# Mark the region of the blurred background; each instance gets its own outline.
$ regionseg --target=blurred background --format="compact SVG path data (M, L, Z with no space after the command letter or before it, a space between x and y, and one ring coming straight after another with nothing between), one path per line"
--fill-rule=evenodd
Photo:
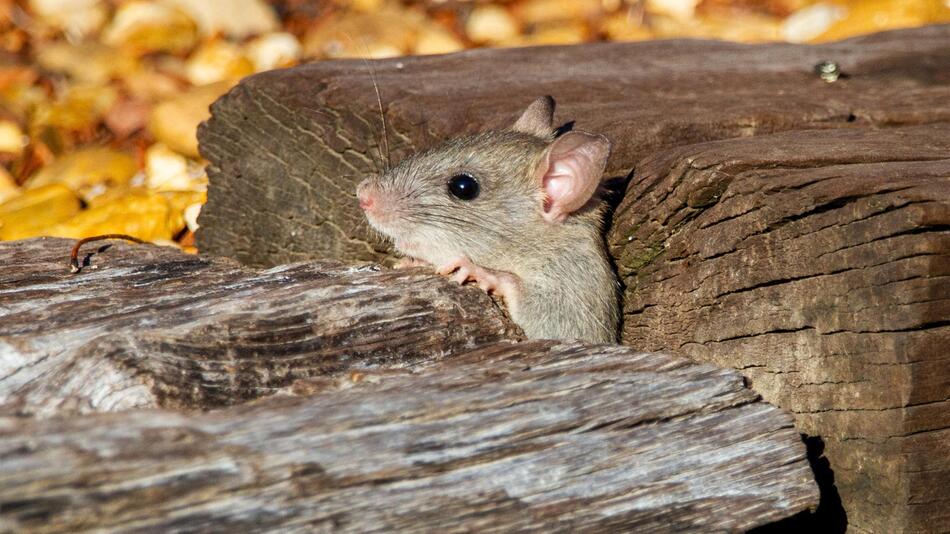
M815 43L891 29L950 22L950 0L511 0L507 1L289 0L0 0L0 241L47 235L76 238L105 233L122 233L195 252L194 235L207 184L195 137L197 125L208 116L207 106L247 74L329 58L440 54L476 47L507 47L676 38L710 38L752 43L775 41Z

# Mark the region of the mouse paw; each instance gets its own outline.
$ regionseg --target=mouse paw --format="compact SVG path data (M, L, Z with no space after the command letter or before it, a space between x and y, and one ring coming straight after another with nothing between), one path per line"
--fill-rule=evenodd
M404 269L416 267L423 267L431 265L424 261L409 257L403 257L396 261L392 268L397 269Z
M456 283L463 284L467 281L473 281L480 288L488 293L492 293L501 297L505 300L510 312L514 314L517 307L521 289L521 283L519 278L511 273L483 268L476 265L466 257L458 257L436 269L438 274L449 275Z

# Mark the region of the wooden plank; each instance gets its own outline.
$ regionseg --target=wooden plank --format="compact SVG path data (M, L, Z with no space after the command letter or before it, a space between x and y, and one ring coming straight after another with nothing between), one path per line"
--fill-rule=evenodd
M307 259L381 260L390 250L370 233L353 195L357 182L381 169L380 146L381 129L370 69L375 70L389 126L394 162L402 155L464 133L509 125L523 108L537 97L549 93L558 100L558 120L610 137L614 147L606 174L625 177L642 157L660 148L717 139L752 136L793 129L884 127L950 121L950 26L933 26L814 46L784 44L748 45L703 41L671 41L472 51L452 55L390 59L366 64L359 60L320 62L249 77L212 107L212 118L199 131L202 154L209 160L210 197L201 214L197 241L202 252L231 257L252 265L271 265ZM821 60L836 60L848 77L829 85L812 71Z
M397 271L327 262L302 263L261 271L244 268L231 261L196 257L168 248L115 243L96 254L91 264L78 275L71 275L66 264L72 241L63 239L36 239L0 243L0 256L5 259L0 282L0 412L45 415L155 407L208 408L237 403L288 389L296 379L345 377L349 372L368 368L397 367L448 357L488 342L521 338L520 332L480 289L460 286L419 269Z
M430 365L423 374L381 376L353 388L295 398L272 398L197 416L145 410L54 419L0 418L0 524L5 531L76 532L81 530L210 531L470 532L739 531L786 517L817 504L817 492L799 436L785 413L756 399L737 373L661 354L638 353L628 348L544 341L523 343L497 343Z
M800 431L823 439L851 529L873 532L938 532L950 530L950 398L950 376L946 351L950 332L950 123L892 129L800 131L699 144L658 152L641 163L615 215L609 243L626 287L623 342L648 350L677 350L695 359L740 369L767 400L792 411Z

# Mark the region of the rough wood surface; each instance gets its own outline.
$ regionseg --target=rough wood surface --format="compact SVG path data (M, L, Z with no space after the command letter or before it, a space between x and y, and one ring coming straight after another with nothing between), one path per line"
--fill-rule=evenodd
M98 253L79 275L70 274L65 263L73 241L62 239L35 239L0 243L0 255L4 260L0 283L0 412L43 415L153 407L206 408L236 403L286 389L298 378L341 376L346 371L383 367L397 367L447 357L496 340L520 338L521 333L481 290L460 286L419 269L400 271L325 262L294 264L263 271L244 268L228 260L198 258L167 248L117 243Z
M73 532L80 530L287 532L601 532L740 531L784 517L817 504L817 490L791 418L746 389L738 373L661 354L637 353L627 348L546 342L492 344L431 366L423 374L384 377L378 384L300 398L274 398L197 416L142 410L63 419L0 419L0 524L6 531Z
M373 62L389 124L394 162L403 154L458 134L509 124L523 107L542 93L557 98L559 121L576 120L578 128L609 135L614 147L607 171L610 176L626 176L641 158L659 148L725 138L749 136L793 129L878 127L950 121L950 25L887 33L819 46L776 44L751 46L710 41L672 41L473 51L445 56L402 58ZM251 265L272 265L312 258L378 261L387 250L370 235L354 197L355 184L380 169L379 142L381 131L369 66L361 61L330 61L260 74L245 80L212 107L213 117L199 131L201 152L209 161L210 197L200 216L199 247L205 253L229 256ZM820 60L836 60L848 77L828 85L812 71Z
M792 411L803 433L822 436L850 527L859 532L950 532L950 371L947 348L950 343L950 123L903 128L802 131L693 145L655 153L641 163L615 216L609 243L627 288L623 334L624 342L645 350L677 350L699 360L740 369L767 400Z

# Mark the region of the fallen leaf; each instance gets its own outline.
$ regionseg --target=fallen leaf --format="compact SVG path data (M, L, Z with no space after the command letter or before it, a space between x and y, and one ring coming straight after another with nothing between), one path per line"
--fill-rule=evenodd
M242 38L276 30L279 26L279 22L272 7L262 0L164 0L169 4L174 5L186 13L197 23L202 34L207 35L221 34L235 38Z
M45 69L52 71L65 73L75 80L91 85L101 85L109 82L112 78L128 75L134 71L136 66L135 58L114 47L92 41L75 44L64 42L44 43L38 46L35 52L36 62Z
M601 29L610 41L640 41L652 39L654 37L651 29L643 24L643 18L630 10L614 14L606 18L602 23Z
M652 14L664 15L678 20L685 21L693 18L696 8L700 0L646 0L645 5L646 10Z
M134 158L127 153L107 148L85 148L61 156L29 178L24 184L25 189L32 189L47 186L51 184L61 184L84 198L92 198L103 192L106 188L124 185L137 173L138 167Z
M36 106L30 126L31 135L35 135L36 131L44 127L50 127L66 131L80 132L90 130L97 126L105 113L118 99L118 92L114 87L107 85L74 85L67 88L52 101L45 101Z
M191 55L186 63L185 72L188 80L195 85L204 85L226 80L236 81L241 78L254 72L254 65L243 53L240 47L227 41L221 40L215 40L202 45Z
M473 42L485 44L500 43L512 40L518 36L520 31L518 21L504 7L488 4L479 4L470 13L465 23L465 31L467 35Z
M294 35L284 32L275 32L259 36L248 43L246 47L246 55L252 61L255 71L259 72L276 68L289 67L298 61L302 52L302 47Z
M50 228L49 235L70 238L79 238L110 233L118 233L130 235L146 241L170 240L185 227L181 213L172 209L168 201L161 194L148 194L126 196L89 208Z
M97 32L105 23L108 17L108 8L103 0L29 0L29 6L33 14L45 23L62 30L74 39L79 39Z
M22 154L25 144L25 137L23 132L17 123L12 120L0 119L0 153L7 153L17 155Z
M198 221L198 217L203 206L203 202L199 202L188 205L182 213L189 231L193 234L199 226Z
M189 207L196 205L203 205L207 199L207 194L203 191L169 191L160 193L169 203L173 210L183 214L187 225L188 222L186 213ZM192 222L197 229L197 219ZM197 216L197 212L193 215Z
M232 86L233 82L221 82L194 88L180 95L159 104L153 108L148 120L148 129L156 139L169 147L176 152L193 157L199 157L196 133L198 125L210 116L209 105Z
M13 177L5 167L0 166L0 204L1 204L21 194L21 190L17 185Z
M416 41L414 46L413 53L421 55L434 54L445 54L465 49L464 43L452 33L434 24L427 24L417 35Z
M373 13L352 12L342 12L327 18L307 33L303 41L304 52L305 56L334 58L357 57L380 58L397 56L405 54L410 50L414 42L416 32L423 20L419 13L411 10L387 6Z
M203 191L207 184L207 180L199 165L190 162L183 156L173 151L162 143L156 143L146 150L145 161L146 188L155 191Z
M185 84L183 80L179 81L177 76L164 72L160 72L150 65L143 65L134 72L127 75L121 81L132 98L151 103L169 99L181 95Z
M838 40L853 36L894 29L916 27L931 23L950 22L950 6L940 0L904 0L900 2L893 2L889 0L853 0L838 2L845 10L845 15L832 25L829 29L813 40L813 42L822 42Z
M686 19L682 19L659 15L650 16L650 27L656 37L661 38L698 38L721 39L748 43L777 41L781 39L781 28L779 19L755 13L743 13L727 17L716 15Z
M118 139L123 139L144 128L147 122L151 107L148 103L141 100L127 98L118 102L107 111L104 117L104 121L106 125L114 134Z
M54 225L75 215L80 212L80 199L67 187L60 184L49 185L25 191L0 205L0 240L23 239L43 235L53 235L48 232Z
M103 32L103 41L107 44L120 47L138 54L160 51L172 53L179 53L189 50L196 44L198 36L197 28L193 20L180 9L163 3L134 0L121 4L110 24Z
M524 37L523 44L532 46L549 45L557 45L576 44L584 42L588 39L588 31L586 25L578 21L547 23L535 26L531 32Z
M525 25L546 24L561 22L580 22L598 17L602 12L603 8L601 0L527 0L516 4L513 8L514 15Z

